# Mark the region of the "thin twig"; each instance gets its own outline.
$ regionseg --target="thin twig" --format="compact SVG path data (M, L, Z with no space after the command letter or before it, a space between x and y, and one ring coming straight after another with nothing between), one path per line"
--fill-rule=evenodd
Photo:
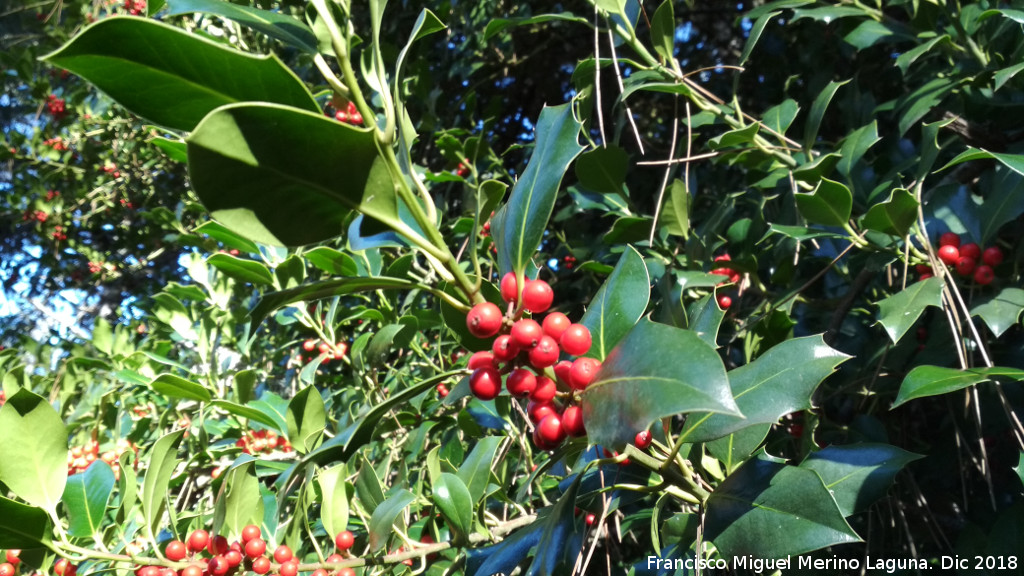
M673 160L677 144L677 137L679 120L678 115L678 98L673 98L674 107L672 133L672 137L669 152L668 164L666 167L658 196L655 205L655 210L649 237L649 245L653 246L655 233L657 229L657 225L669 180L672 174L673 168L671 162Z

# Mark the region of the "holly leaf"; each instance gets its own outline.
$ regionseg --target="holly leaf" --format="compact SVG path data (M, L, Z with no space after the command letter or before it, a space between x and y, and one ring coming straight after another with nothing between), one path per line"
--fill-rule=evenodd
M852 210L852 193L844 184L823 178L812 193L799 193L795 195L798 208L802 215L810 222L830 226L842 226L846 224L850 217Z
M1004 367L976 368L964 370L926 365L916 367L907 374L891 407L895 408L908 401L919 398L944 394L969 387L999 377L1019 381L1024 380L1024 370Z
M897 343L916 321L928 306L933 306L937 307L941 305L942 280L938 278L931 278L911 284L903 290L878 302L879 312L879 317L878 321L883 327L893 343Z
M972 316L980 316L996 337L1000 336L1008 329L1017 323L1024 309L1024 290L1013 287L1003 289L995 296L971 310Z
M633 327L646 310L650 295L650 281L647 268L641 255L633 247L627 247L615 268L595 295L580 322L589 329L592 337L592 347L586 355L603 360L624 335Z
M847 517L855 513L864 511L868 506L883 497L898 472L909 463L924 457L890 445L865 443L845 446L829 446L817 452L813 452L800 464L801 468L813 470L818 473L825 485L832 493L843 515Z

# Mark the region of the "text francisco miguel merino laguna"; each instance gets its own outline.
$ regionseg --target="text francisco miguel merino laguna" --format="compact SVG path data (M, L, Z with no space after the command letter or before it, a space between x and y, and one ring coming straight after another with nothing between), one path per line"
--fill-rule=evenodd
M681 569L692 570L698 569L749 570L757 572L795 569L840 570L861 570L862 560L854 558L837 558L825 559L806 556L797 556L794 563L792 556L776 559L757 558L753 556L733 556L731 563L724 559L666 558L655 556L647 556L647 569L654 570L660 569L677 570ZM890 572L906 569L929 569L928 562L923 559L891 559L871 558L870 556L863 560L863 568Z

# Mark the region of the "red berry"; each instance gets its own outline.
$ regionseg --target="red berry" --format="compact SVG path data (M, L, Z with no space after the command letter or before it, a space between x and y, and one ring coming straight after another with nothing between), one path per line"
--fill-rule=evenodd
M923 281L929 279L933 277L933 273L923 273L919 276L919 280Z
M341 569L337 572L337 576L356 576L354 569L350 567L346 567Z
M980 285L988 285L994 280L994 272L991 266L983 264L976 268L974 274L974 281Z
M531 420L535 424L537 424L547 416L553 414L557 414L556 406L550 401L535 401L531 400L527 405L527 412Z
M578 437L582 436L586 434L582 414L582 410L578 405L573 405L565 408L561 417L561 424L565 433L569 436Z
M311 352L316 349L317 345L316 341L312 339L308 339L304 341L302 346L305 351Z
M579 358L573 362L570 372L569 385L576 390L585 390L594 379L602 363L595 358Z
M181 561L187 556L187 548L185 544L178 540L173 540L166 545L165 550L165 556L172 561Z
M553 291L548 283L542 280L531 280L527 279L524 286L522 298L523 308L533 313L540 313L548 310L553 302L554 296Z
M498 306L490 302L485 302L476 305L472 308L467 316L467 327L471 334L479 338L486 338L497 334L501 327L503 315Z
M201 529L199 529L192 532L188 540L188 546L191 551L195 552L204 550L207 546L210 540L209 533Z
M717 297L717 301L718 305L721 309L725 310L731 307L732 302L731 298L727 295L722 294Z
M224 576L228 571L230 567L228 562L224 556L217 555L210 559L207 565L207 569L212 576Z
M969 243L959 247L959 252L961 257L968 257L974 259L976 262L982 258L982 251L978 245L974 243Z
M993 246L985 249L982 255L982 261L986 264L992 267L998 266L1004 260L1004 255L1001 249L997 246Z
M289 561L282 562L279 568L279 576L297 576L298 572L298 563L294 560L287 560Z
M229 544L226 537L219 535L211 537L207 547L209 553L213 556L226 554L229 549Z
M262 556L266 550L266 542L261 538L255 538L245 543L245 554L251 558L256 558Z
M569 385L570 374L572 365L572 361L566 360L558 362L554 365L554 372L559 381L566 385Z
M19 556L22 550L18 549L8 549L5 555L7 563L8 562L14 566L18 566L21 560ZM0 393L0 400L3 400L3 395Z
M556 384L550 379L543 376L536 377L536 386L530 394L529 396L532 401L545 402L553 400L556 396L557 390Z
M5 563L0 564L0 576L15 576L16 572L17 572L15 567L13 564L5 562Z
M585 518L585 522L587 526L592 526L596 521L596 516L593 514L587 514Z
M930 265L923 264L919 264L915 266L916 271L920 274L931 274L933 271Z
M198 565L189 565L182 569L181 576L204 576L204 571L202 567ZM267 571L269 571L269 560L267 560Z
M59 576L74 576L77 572L77 567L65 558L61 558L54 566L54 572Z
M444 383L437 384L436 390L440 398L446 398L450 391Z
M561 418L558 414L552 413L544 417L537 425L537 434L545 443L557 445L565 439L567 433L563 430Z
M572 323L567 316L560 312L553 312L544 317L542 324L542 328L545 334L549 335L557 341L565 331Z
M562 335L559 342L562 350L569 354L576 356L584 354L590 349L592 341L590 332L588 328L581 324L572 324Z
M502 362L507 362L513 360L519 354L520 349L514 339L509 335L500 335L493 341L492 350L495 360Z
M335 537L336 548L340 551L345 551L350 549L354 544L354 535L350 530L345 530L338 533Z
M540 324L534 320L530 319L520 319L513 324L511 331L511 335L520 349L530 349L536 346L541 336L544 334Z
M250 524L244 527L241 533L242 542L246 543L253 539L260 538L262 536L260 527L255 525Z
M539 340L537 345L529 351L529 359L531 365L539 370L555 364L558 360L560 352L559 346L555 339L548 335L544 335Z
M968 277L972 275L976 266L976 261L972 258L964 256L961 256L957 262L955 267L958 274L965 277Z
M496 367L493 353L489 351L478 351L471 356L467 367L472 370L482 367Z
M290 560L294 557L292 550L286 545L279 545L274 551L273 556L276 563L282 564Z
M312 572L311 576L328 576L328 572L325 569L319 568Z
M951 245L946 245L941 247L940 247L937 253L939 259L946 265L955 265L960 257L958 248Z
M326 562L329 563L338 563L342 561L343 561L343 557L339 554L335 553L336 554L332 554L326 558Z
M266 556L260 556L252 560L252 571L257 574L266 574L271 569L271 562ZM182 576L187 576L183 571Z
M959 248L961 243L960 237L956 233L950 232L946 232L941 235L939 241L939 246L951 246Z
M507 272L502 278L500 282L500 290L502 297L505 302L516 302L518 299L518 288L516 276L514 272Z
M223 557L227 560L228 566L232 568L238 566L242 561L242 555L239 551L234 549L230 549Z
M506 388L512 396L521 398L529 396L532 391L537 387L537 378L533 373L526 369L518 368L509 373L506 379Z
M317 348L320 354L324 354L329 356L333 356L333 352L330 345L325 342L321 342Z
M482 400L490 400L498 396L500 392L502 384L502 380L501 375L496 368L489 367L476 369L470 376L469 385L472 392L476 397Z
M652 437L650 431L645 430L638 433L635 437L634 442L635 446L641 450L645 450L651 445L652 441Z

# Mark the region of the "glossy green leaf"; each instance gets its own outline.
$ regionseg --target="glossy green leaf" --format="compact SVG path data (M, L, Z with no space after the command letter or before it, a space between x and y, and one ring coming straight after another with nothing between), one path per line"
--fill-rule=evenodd
M303 255L310 263L327 273L338 276L358 276L358 269L354 260L352 257L344 253L325 246L320 246L306 252Z
M951 45L951 37L947 34L943 34L925 42L899 55L896 60L896 65L905 76L911 65L923 56L928 55L940 54L941 52L933 49L940 44Z
M208 221L194 229L198 233L203 233L223 244L228 248L232 249L236 249L242 252L252 254L258 253L259 249L255 243L239 235L233 231L214 221ZM185 148L187 156L187 146L183 141L182 143Z
M67 478L68 435L65 426L56 410L42 397L35 394L26 388L22 388L0 407L0 444L3 448L3 456L0 460L0 481L13 493L30 504L53 513L63 494Z
M714 349L692 332L644 320L634 326L610 353L594 381L582 395L581 404L590 442L607 446L620 446L633 440L638 431L648 429L652 422L661 418L689 412L718 412L740 415L729 388L729 384L722 361ZM679 362L666 362L666 358L686 359Z
M730 473L749 458L761 445L771 430L772 424L761 424L746 427L724 437L709 441L705 444L710 454L719 460L726 474Z
M777 233L795 240L802 241L818 238L840 238L842 235L818 229L798 226L789 226L776 224L772 223L767 234Z
M120 496L120 502L116 518L120 523L135 513L135 507L137 503L138 489L139 488L135 468L136 456L134 452L129 450L122 453L118 458L120 470L120 476L118 479L118 492Z
M346 464L339 464L332 467L322 470L317 477L322 496L320 508L320 517L327 534L334 535L347 529L349 514L348 496L346 479L348 475L348 469Z
M148 536L154 541L161 525L168 495L168 488L172 475L180 460L177 456L178 447L186 430L182 429L167 434L159 438L154 444L149 454L149 465L144 478L142 490L142 509Z
M837 164L838 171L849 179L857 163L873 145L880 141L877 128L877 119L872 122L853 131L844 139L840 149L841 157Z
M260 483L256 475L255 462L251 460L229 468L225 475L225 479L217 499L215 518L221 522L214 522L214 533L223 534L240 534L243 528L250 524L260 525L264 515L264 505L260 490Z
M815 0L776 0L761 5L747 12L745 16L750 19L755 19L766 13L774 10L798 8L802 6L815 3Z
M813 470L818 474L835 499L844 517L863 511L873 503L883 497L898 472L909 463L924 457L887 444L864 443L840 446L833 445L812 453L800 464L801 468Z
M289 441L298 453L304 454L314 449L319 445L326 427L326 415L324 401L319 391L313 386L307 386L296 394L289 403L286 418Z
M828 22L841 18L850 17L866 16L865 11L861 7L834 5L817 8L801 9L793 10L793 21L808 18L819 21Z
M415 501L415 496L407 490L401 489L394 492L392 496L383 501L374 509L368 525L369 531L370 552L378 552L386 545L391 534L393 525L405 508Z
M486 436L478 441L459 468L457 475L466 487L474 504L481 501L486 491L487 486L491 478L491 468L495 465L494 457L503 438L496 436Z
M852 193L844 184L834 181L822 178L813 193L799 193L795 195L798 208L803 216L810 222L830 226L842 226L846 224L850 217L852 210Z
M996 160L1008 168L1019 174L1024 175L1024 155L997 153L990 152L980 148L968 147L969 148L938 170L943 171L951 167L965 162L977 160L986 160L991 159Z
M684 182L679 179L674 179L669 189L661 215L661 223L670 234L680 236L685 240L689 238L690 225L689 214L691 199Z
M1003 378L1015 381L1024 381L1024 370L1005 367L975 368L964 370L935 366L925 365L916 367L907 374L900 387L898 394L891 407L895 408L913 399L944 394L965 388L997 378Z
M484 39L487 40L507 29L512 27L523 26L552 22L568 22L587 26L591 24L590 20L586 18L578 16L568 12L557 13L541 14L535 16L518 18L496 18L489 21L484 32Z
M206 13L224 17L311 54L317 53L317 40L312 30L299 20L281 13L244 6L221 0L170 0L167 16L194 13Z
M242 282L246 282L256 285L273 285L274 276L266 265L260 262L236 257L228 254L214 254L207 258L206 262L229 277Z
M879 317L878 321L883 327L893 343L897 343L913 325L928 306L933 306L937 307L941 305L942 280L938 278L932 278L917 282L908 286L903 290L878 302L879 310Z
M693 332L711 347L718 348L717 342L718 332L726 312L719 307L715 298L709 294L692 304L687 310L688 324L687 329Z
M656 53L666 61L671 62L674 60L675 20L672 0L664 0L656 10L651 21L651 27L650 31L651 35L652 45Z
M629 157L627 152L620 147L612 145L598 148L582 153L574 164L574 171L581 185L591 191L603 194L618 193L622 191L629 166Z
M13 501L0 495L0 548L7 549L31 549L50 544L53 527L49 517L44 510Z
M863 50L870 47L883 40L897 36L897 32L883 22L879 22L875 20L868 19L863 21L855 28L844 37L844 41L851 45L858 50Z
M821 335L787 340L773 347L754 361L728 372L733 398L745 418L722 414L690 415L681 436L688 442L702 442L725 436L756 424L773 424L786 414L811 408L811 396L820 383L835 371L838 365L850 358L825 344Z
M384 495L383 488L370 462L363 457L360 457L359 473L356 478L355 486L356 494L361 502L365 510L375 510L384 500Z
M85 472L70 476L64 490L62 499L69 523L69 534L78 538L90 538L101 533L103 526L107 503L113 490L115 480L113 472L106 462L98 460L89 466Z
M793 170L792 175L795 180L808 183L817 186L823 177L830 175L841 158L838 153L833 152L826 154L820 155L812 161L804 163Z
M389 171L376 147L372 130L356 128L315 113L278 105L246 103L221 107L207 115L187 139L189 154L189 174L193 188L214 217L224 225L254 241L266 244L295 246L323 241L339 236L345 231L344 222L350 211L356 210L388 226L399 226L398 203Z
M1024 309L1024 289L1009 287L1003 289L996 295L981 304L974 307L971 311L972 316L980 316L992 332L998 337L1011 327L1017 324Z
M887 200L873 205L869 208L862 221L863 226L871 230L902 237L907 235L917 216L917 211L919 204L913 194L903 188L898 188L893 190Z
M750 30L743 50L738 63L739 66L743 66L749 58L756 44L768 23L781 13L780 11L765 12L756 18ZM784 129L779 133L785 133Z
M130 111L157 124L184 131L193 130L205 116L218 107L238 102L255 101L286 105L319 115L319 107L302 82L275 56L256 56L228 48L223 45L156 20L115 16L103 19L87 28L58 50L43 58L50 63L67 69L89 81Z
M242 405L223 400L212 400L211 406L218 408L239 417L255 421L278 431L284 433L283 427L275 420L262 411L247 405Z
M716 150L738 146L743 147L751 145L757 135L760 127L760 123L753 123L748 126L738 129L731 130L724 133L711 139L708 143L709 148Z
M526 576L554 576L564 573L559 571L559 566L570 566L578 554L571 544L573 537L578 536L575 532L575 516L577 495L584 475L579 473L551 509L549 515L537 521L543 526L536 549L536 555Z
M1020 215L1024 213L1024 177L1015 171L1003 170L996 170L992 176L994 180L991 193L987 195L984 202L978 207L978 215L981 227L981 235L979 239L983 244L990 244L1004 226L1017 220ZM1019 156L1022 161L1020 167L1024 170L1024 156Z
M795 119L800 109L798 104L792 99L786 99L781 103L767 110L762 116L762 124L776 133L784 135Z
M165 373L158 376L149 383L149 386L156 392L170 398L180 398L208 402L212 399L212 394L208 389L199 384L177 376L172 374Z
M597 292L579 323L587 327L590 331L593 345L587 355L602 360L610 353L612 349L636 323L646 310L650 295L650 281L648 272L642 256L633 247L627 247L612 273Z
M296 288L269 293L264 296L250 313L252 330L254 331L267 315L284 306L305 301L310 301L361 292L392 289L405 290L416 289L418 285L408 280L376 276L369 278L359 277L341 278L304 285Z
M1002 69L995 73L993 77L994 85L994 91L998 91L1002 87L1009 81L1019 73L1024 70L1024 62L1021 62L1014 65Z
M914 125L928 114L940 106L945 96L956 88L961 81L942 77L933 80L904 95L896 101L896 106L900 113L898 124L898 135L903 136Z
M808 151L812 149L817 140L818 132L820 128L823 117L831 101L838 89L849 81L847 80L842 82L832 81L826 86L822 90L815 99L810 109L805 126L804 139L804 149Z
M750 555L756 558L770 559L802 554L829 546L861 541L847 523L835 500L817 473L769 459L762 455L745 463L716 488L708 500L705 522L706 536L714 542L723 557Z
M515 271L519 277L524 273L542 239L553 209L562 178L570 164L583 149L578 142L578 135L582 125L575 119L572 103L554 107L545 107L536 124L536 142L528 164L515 185L506 204L496 212L491 221L491 230L498 252L499 266L502 272Z
M455 536L456 541L464 541L472 529L474 514L474 500L464 482L458 476L448 473L442 473L433 485L432 500L437 508L444 517Z

